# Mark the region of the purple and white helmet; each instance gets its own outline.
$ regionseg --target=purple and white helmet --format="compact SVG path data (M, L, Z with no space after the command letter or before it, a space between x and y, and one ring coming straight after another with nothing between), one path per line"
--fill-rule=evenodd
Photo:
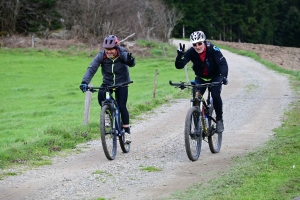
M119 46L119 42L117 37L114 35L110 35L106 37L103 42L103 47L106 48L117 48L115 47Z

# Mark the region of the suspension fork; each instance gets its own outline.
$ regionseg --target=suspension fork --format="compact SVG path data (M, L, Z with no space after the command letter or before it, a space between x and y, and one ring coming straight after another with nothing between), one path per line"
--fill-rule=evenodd
M117 105L115 105L115 110L114 108L115 112L115 126L116 132L118 136L121 136L122 129L121 124L120 113L119 109Z

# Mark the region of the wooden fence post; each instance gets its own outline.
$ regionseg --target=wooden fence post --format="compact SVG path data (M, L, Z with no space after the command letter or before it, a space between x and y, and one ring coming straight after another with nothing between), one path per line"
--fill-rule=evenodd
M166 53L165 46L162 46L163 53L164 57L166 57Z
M188 66L187 65L183 68L185 68L186 82L187 83L189 83L190 82L188 74Z
M92 92L88 91L86 93L85 101L84 116L84 120L83 125L87 125L89 123L90 113L90 109L92 96ZM93 87L91 86L93 85L89 84L90 87Z
M34 48L35 44L33 43L35 43L34 39L35 41L33 34L32 37L32 48Z
M154 83L153 94L153 98L155 98L156 94L156 89L157 81L157 77L159 73L158 74L158 70L157 68L155 72Z
M188 73L188 67L186 64L185 67L183 68L185 68L186 82L188 85L190 82L190 81ZM190 88L188 88L189 93L190 92Z

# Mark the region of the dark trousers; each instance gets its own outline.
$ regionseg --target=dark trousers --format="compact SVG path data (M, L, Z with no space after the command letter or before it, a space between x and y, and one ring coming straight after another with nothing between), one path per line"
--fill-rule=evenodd
M216 120L220 120L222 119L223 109L222 107L223 105L221 97L222 84L215 86L210 88L211 92L211 96L213 99L213 104L216 114ZM207 83L212 82L220 82L222 77L220 76L219 76L212 78L209 82L205 81L199 77L196 77L195 80L196 83L199 84ZM203 95L205 93L206 89L205 87L201 88L200 89L200 93Z
M119 107L119 110L121 115L122 123L126 125L127 124L129 124L129 114L126 106L128 97L128 87L120 87L115 90L115 99ZM101 102L105 100L105 91L100 89L98 93L98 102L102 107Z

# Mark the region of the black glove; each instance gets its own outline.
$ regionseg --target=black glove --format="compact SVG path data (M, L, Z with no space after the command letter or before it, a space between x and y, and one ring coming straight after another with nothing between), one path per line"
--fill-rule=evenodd
M132 55L132 53L128 53L127 56L127 64L131 66L134 65L135 59Z
M222 82L225 86L226 85L228 84L228 79L225 77L223 77Z
M177 53L179 57L182 57L183 56L185 52L184 53L185 48L185 44L181 45L183 44L179 43L179 48L177 49Z
M87 83L83 82L82 82L79 87L82 91L83 93L87 91L88 85Z

